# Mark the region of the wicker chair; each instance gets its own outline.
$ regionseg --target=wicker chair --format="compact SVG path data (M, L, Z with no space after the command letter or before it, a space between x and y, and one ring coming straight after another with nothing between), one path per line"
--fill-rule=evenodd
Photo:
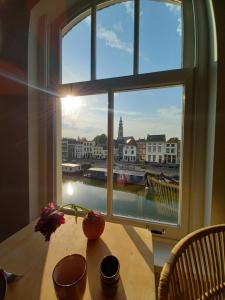
M171 253L169 260L165 264L161 273L160 278L158 292L158 300L180 300L211 299L225 299L225 224L207 227L196 231L188 235L176 244Z

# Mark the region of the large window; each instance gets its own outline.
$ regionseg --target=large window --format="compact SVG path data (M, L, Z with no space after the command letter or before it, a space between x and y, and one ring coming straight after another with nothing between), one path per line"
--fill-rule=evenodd
M179 232L187 230L187 219L185 212L188 206L189 186L182 184L189 181L188 162L188 155L191 145L190 133L191 129L189 114L192 108L192 68L194 63L185 52L185 47L188 40L186 36L184 5L186 1L129 0L99 2L74 17L72 21L61 29L61 81L60 88L65 97L61 99L62 175L62 203L74 202L78 204L102 211L111 220L149 226L174 237ZM67 173L66 164L71 164L72 171ZM174 145L171 154L167 145Z

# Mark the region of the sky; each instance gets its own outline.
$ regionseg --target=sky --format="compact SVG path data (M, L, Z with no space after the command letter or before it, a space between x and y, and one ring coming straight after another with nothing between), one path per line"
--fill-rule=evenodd
M124 135L131 135L137 138L146 138L147 134L166 134L167 138L175 136L181 137L183 90L182 86L162 88L115 93L114 98L114 138L117 137L119 117L122 117L124 124ZM145 73L180 68L181 64L182 39L181 16L180 6L156 0L140 0L139 63L139 73ZM121 76L132 75L133 65L133 1L126 1L97 11L97 58L96 62L97 74L97 79ZM107 94L81 97L62 101L62 136L77 138L78 136L93 139L97 134L107 133ZM62 46L62 83L77 82L90 80L90 74L91 20L89 15L79 23L63 37Z

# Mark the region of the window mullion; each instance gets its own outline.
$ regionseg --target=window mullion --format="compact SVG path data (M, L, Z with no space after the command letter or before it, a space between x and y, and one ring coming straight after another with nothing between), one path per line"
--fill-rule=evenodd
M135 0L134 5L134 52L133 56L134 54L133 60L134 58L133 67L133 73L134 75L138 74L139 70L139 28L140 4L140 0Z
M114 111L113 113L114 107L114 95L111 89L108 93L108 145L107 174L107 214L109 218L112 216L112 210L113 192L113 143L113 127Z
M94 0L93 3L91 13L91 80L95 80L96 78L96 1Z

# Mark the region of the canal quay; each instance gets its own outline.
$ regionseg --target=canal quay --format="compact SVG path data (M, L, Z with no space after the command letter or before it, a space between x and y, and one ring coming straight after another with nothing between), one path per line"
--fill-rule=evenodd
M113 193L113 214L123 216L158 222L163 222L175 224L178 222L179 194L179 167L156 166L148 164L143 167L138 164L120 162L113 165L114 174ZM104 213L107 211L107 176L106 161L98 160L85 160L76 160L75 164L81 166L82 172L72 173L62 172L62 199L64 204L71 203L75 203L91 209L100 211ZM166 181L161 183L158 179L163 177ZM175 184L168 183L171 178ZM135 178L135 180L129 181L128 178ZM136 178L142 178L142 181Z

